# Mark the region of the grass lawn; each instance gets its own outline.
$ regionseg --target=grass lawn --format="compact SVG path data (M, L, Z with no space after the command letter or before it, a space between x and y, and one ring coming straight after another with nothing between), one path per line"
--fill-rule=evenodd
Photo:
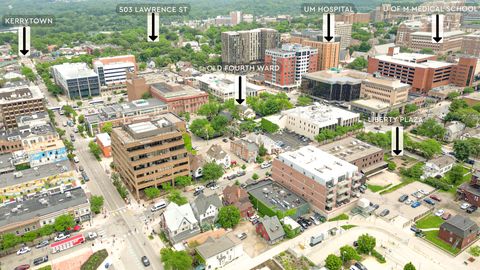
M348 220L349 218L350 217L346 214L344 213L342 214L341 214L335 217L328 220L329 221L335 221L344 220Z
M192 148L191 136L187 133L183 133L183 135L182 135L185 145L186 148L188 152L192 153L194 155L198 154L197 153L197 151Z
M441 227L440 226L444 221L443 219L439 217L432 214L430 214L421 219L416 222L416 227L422 229L437 228Z
M460 251L461 250L457 248L453 249L450 244L449 244L438 238L438 234L439 230L434 230L430 231L425 231L425 239L439 248L444 250L454 255L458 254Z
M402 182L398 184L387 189L382 190L380 193L381 194L385 194L390 193L403 187L415 181L415 179L412 179L404 177Z
M457 187L461 185L466 182L470 181L471 179L471 173L469 168L463 167L464 171L464 176L460 184L459 182L458 185L455 185L447 191L449 193L455 195L457 190ZM448 172L446 176L448 179L449 175Z
M342 225L341 228L344 228L342 229L346 230L353 228L358 226L356 225Z
M373 185L367 184L367 188L373 192L378 192L387 188L391 186L393 184L389 184L385 186L375 185Z

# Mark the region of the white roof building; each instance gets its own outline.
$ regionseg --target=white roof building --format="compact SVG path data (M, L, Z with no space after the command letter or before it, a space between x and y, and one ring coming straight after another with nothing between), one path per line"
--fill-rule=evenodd
M96 135L97 140L100 142L103 147L106 147L111 146L111 139L108 133L101 133Z
M235 85L236 75L218 72L216 73L205 74L201 76L196 78L200 85L199 86L201 90L206 91L223 101L236 98L236 89ZM247 82L246 87L247 96L257 96L260 92L265 91L264 87L260 86Z
M180 206L175 203L171 202L166 208L162 215L162 219L161 224L170 240L174 244L198 234L200 231L197 220L189 203Z

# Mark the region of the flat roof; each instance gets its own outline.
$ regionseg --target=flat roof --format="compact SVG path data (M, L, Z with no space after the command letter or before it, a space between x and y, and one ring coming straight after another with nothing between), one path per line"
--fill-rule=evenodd
M55 65L51 68L54 68L61 76L64 80L80 78L89 77L93 77L98 76L94 71L94 70L89 68L86 63L63 63L65 64Z
M182 85L177 83L167 82L159 82L151 85L151 86L155 92L156 91L160 94L166 98L170 98L183 97L203 95L209 95L205 92L195 88L188 85Z
M376 110L382 110L388 108L392 106L388 103L380 100L374 99L360 99L358 100L357 100L350 102L350 104L355 105L366 108Z
M215 73L205 74L201 75L203 76L196 77L196 81L197 80L208 85L208 87L221 92L226 93L233 93L236 91L235 87L235 83L236 75L218 72ZM247 81L246 85L247 91L257 91L264 90L265 87L253 84Z
M362 81L364 82L368 82L379 85L385 86L391 88L395 90L403 88L408 88L412 87L409 84L403 83L398 79L377 75L370 74Z
M443 37L445 38L454 36L461 35L465 34L465 32L461 31L446 31L443 33ZM430 32L426 32L419 31L411 33L411 35L426 36L431 37L432 35L432 33Z
M108 133L100 133L96 135L97 140L99 140L104 147L107 147L111 145L111 139Z
M71 208L83 204L88 204L88 200L84 190L80 188L67 190L69 191L61 193L58 189L57 193L51 194L45 193L45 195L24 200L20 202L9 203L0 207L0 227L1 227L34 219L38 219L42 217L62 210L66 212ZM18 206L22 206L19 209Z
M392 56L386 55L375 56L374 58L384 61L393 63L412 67L429 68L440 68L454 65L451 63L444 62L433 60L427 60L423 62L418 63L417 61L431 56L433 55L413 54L401 54L403 53Z
M295 151L285 152L279 155L277 159L286 164L292 167L299 172L304 173L307 177L311 178L322 185L326 185L326 182L333 180L333 184L336 184L339 177L351 177L358 172L358 167L333 155L319 149L310 145L301 148Z
M252 196L259 200L271 209L275 209L279 210L284 211L297 208L308 203L304 199L297 195L293 192L282 186L276 182L271 180L265 180L261 181L256 181L246 187L248 193Z
M293 108L293 109L283 111L281 115L293 116L302 120L311 122L318 125L331 125L338 124L338 119L351 119L360 117L359 113L356 113L333 106L329 105L325 105L317 103L313 105Z
M336 69L325 70L304 74L302 78L306 78L318 81L320 81L332 84L338 83L341 84L361 84L362 80L368 76L368 73L347 69L340 69L334 68Z
M365 142L359 140L353 137L349 137L327 144L320 146L319 148L324 151L346 161L351 162L363 157L371 155L378 152L383 151L381 148L372 145Z
M19 102L34 99L43 99L44 96L40 89L37 85L21 85L19 86L14 86L10 87L0 88L0 103L3 104L8 103Z
M61 173L74 170L70 161L68 160L64 160L53 163L45 164L27 169L19 171L12 172L5 174L0 174L0 188L8 187L11 186L43 178L51 176L55 176ZM15 177L15 173L21 173L22 177Z

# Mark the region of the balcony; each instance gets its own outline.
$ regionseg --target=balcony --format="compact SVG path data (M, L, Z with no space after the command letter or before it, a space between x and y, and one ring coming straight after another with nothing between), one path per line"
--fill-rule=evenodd
M326 199L330 199L334 197L334 193L333 192L329 192L331 193L328 193L326 197L328 198Z
M350 190L349 189L348 187L342 187L344 188L340 188L337 190L337 194L339 194L339 195L343 193L345 193Z
M337 187L342 187L348 184L348 181L346 180L342 180L344 181L340 181L337 183Z
M337 203L338 203L350 198L350 195L348 193L344 193L342 194L337 196L337 201L336 199Z

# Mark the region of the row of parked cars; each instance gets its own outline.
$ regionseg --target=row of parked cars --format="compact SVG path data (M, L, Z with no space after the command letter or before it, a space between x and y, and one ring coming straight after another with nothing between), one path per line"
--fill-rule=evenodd
M307 217L309 218L304 217L300 217L296 219L297 223L301 226L301 231L303 231L314 224L314 225L318 225L326 221L326 218L318 213L315 212L314 215Z

